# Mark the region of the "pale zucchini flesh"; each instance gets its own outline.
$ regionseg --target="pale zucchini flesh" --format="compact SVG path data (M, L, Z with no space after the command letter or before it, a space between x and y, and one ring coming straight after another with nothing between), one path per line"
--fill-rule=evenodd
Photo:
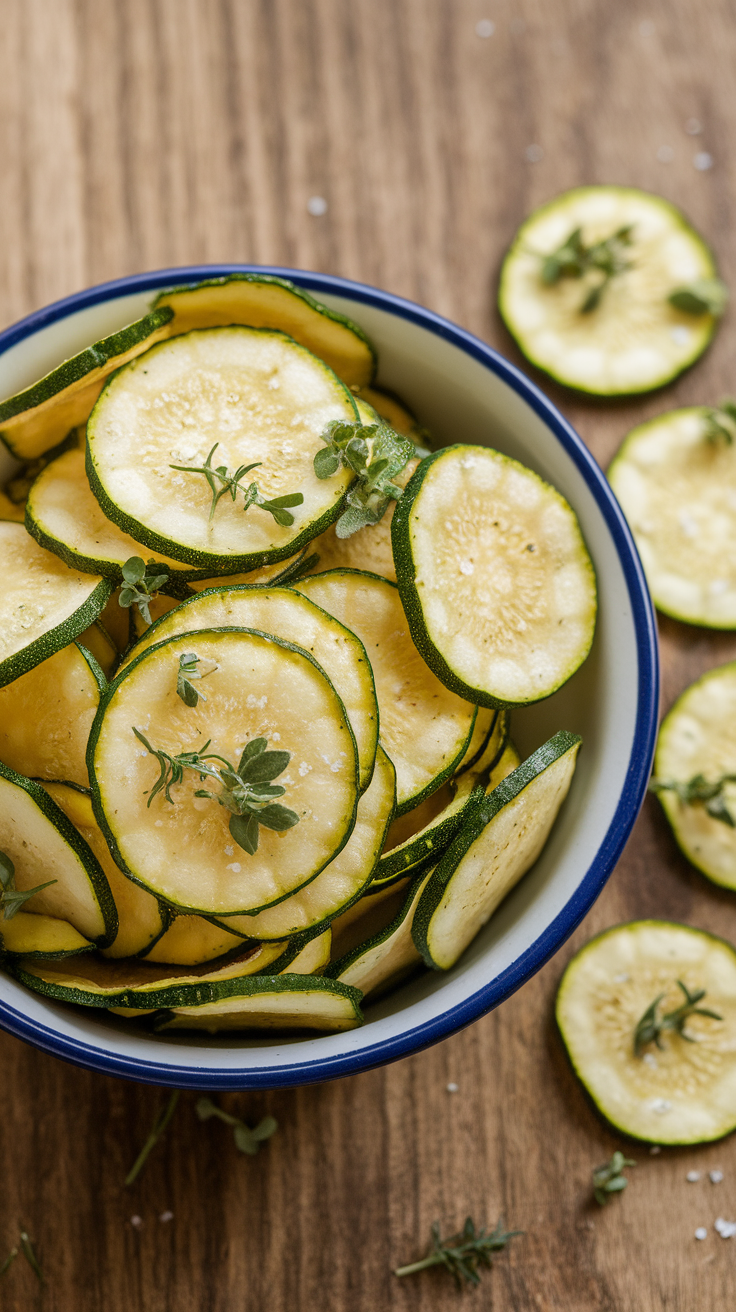
M671 922L645 920L616 926L591 939L569 962L559 987L556 1006L557 1021L574 1069L602 1115L621 1133L648 1142L671 1145L713 1142L736 1128L736 955L732 944L707 932ZM660 1016L684 1004L679 979L691 993L705 989L700 1006L715 1012L722 1020L693 1014L687 1021L683 1037L671 1030L661 1035L661 1047L650 1044L640 1056L635 1056L634 1037L638 1023L654 1001L660 998Z
M180 599L159 593L152 598L149 604L149 612L152 624L177 608L181 603ZM129 620L132 639L135 643L145 635L151 627L137 606L130 606ZM137 654L137 646L128 654L132 655Z
M345 957L331 964L327 972L329 976L360 989L365 997L378 994L397 984L422 965L422 957L412 939L412 925L415 910L432 873L431 871L416 877L397 915L385 929L356 948Z
M196 965L215 960L234 950L243 949L243 938L201 917L182 914L175 916L167 929L141 956L145 961L174 965Z
M332 935L331 929L328 927L320 933L307 942L293 958L282 973L302 975L321 974L329 964L330 958Z
M46 960L56 960L94 950L95 944L87 939L66 921L47 915L19 911L10 920L0 917L0 958L6 953L14 956L31 957L41 957Z
M89 784L86 759L87 740L106 682L96 661L77 644L72 643L0 690L0 760L20 774L46 780L65 780L86 788Z
M374 875L375 882L398 878L430 862L436 864L439 855L443 852L462 823L463 816L483 790L473 772L468 772L458 780L456 788L446 785L413 812L407 814L416 816L415 823L420 826L402 841L392 843L392 839L399 839L401 831L397 827L409 816L401 817L396 823L397 829L387 835L387 845L381 857ZM441 795L445 803L423 825L421 811Z
M216 1033L221 1031L274 1030L298 1031L306 1029L339 1032L355 1028L362 1023L359 991L340 982L313 975L303 976L289 973L272 977L252 979L241 985L242 992L224 996L225 986L221 988L222 998L207 1004L172 1009L170 1015L162 1017L156 1025L158 1031L193 1029Z
M384 930L396 916L404 903L406 891L416 875L404 877L400 880L383 885L369 884L360 898L339 914L331 923L332 938L331 956L333 963L345 957L355 949Z
M529 469L492 448L454 445L423 460L398 504L391 524L398 585L414 642L433 671L449 688L484 706L526 705L548 697L571 677L589 653L596 621L596 585L593 567L574 512L564 498Z
M392 550L391 525L396 503L391 500L382 518L376 524L364 526L347 538L339 538L333 524L310 544L310 550L317 558L306 573L312 574L343 568L367 570L396 583L396 572ZM399 486L405 487L418 465L419 459L409 461L405 468L391 480Z
M87 655L92 657L103 677L102 686L108 681L118 661L119 654L113 640L100 621L96 621L79 635L77 642Z

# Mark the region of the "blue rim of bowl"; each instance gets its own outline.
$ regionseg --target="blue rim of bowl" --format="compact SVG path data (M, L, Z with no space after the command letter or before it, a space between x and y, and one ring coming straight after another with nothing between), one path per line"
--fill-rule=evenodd
M335 276L273 266L241 265L204 265L158 270L100 284L42 308L0 333L0 354L40 329L82 309L116 297L236 273L261 273L286 278L310 292L343 296L409 320L459 347L517 392L554 433L583 476L608 527L624 572L636 634L638 665L638 707L633 743L624 786L614 815L592 863L571 898L538 938L502 973L463 1002L423 1024L355 1051L266 1069L214 1069L133 1059L60 1034L50 1027L31 1021L7 1004L0 1003L0 1028L48 1053L104 1074L170 1087L214 1090L287 1087L351 1075L409 1056L453 1034L497 1007L538 971L571 935L597 898L623 851L645 796L656 742L659 695L659 669L656 622L641 563L626 521L603 473L573 428L533 382L481 339L429 310L386 291Z

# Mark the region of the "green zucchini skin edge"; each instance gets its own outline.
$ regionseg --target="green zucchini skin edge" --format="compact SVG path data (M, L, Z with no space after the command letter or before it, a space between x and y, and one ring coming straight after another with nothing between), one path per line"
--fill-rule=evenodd
M91 489L107 518L144 546L177 560L199 572L199 578L221 573L223 557L220 553L209 553L174 542L147 528L118 507L108 494L97 474L89 438L90 429L94 427L94 413L110 385L127 366L123 365L107 378L88 421L85 466ZM247 572L289 558L307 546L338 519L343 510L349 485L344 494L316 520L310 521L299 534L283 546L268 550L227 557L229 573ZM356 420L358 415L352 393L327 364L319 359L319 363L334 379L336 384L349 400ZM296 345L288 335L277 330L261 329L257 331L280 337ZM170 345L175 338L169 338L150 349ZM142 355L129 363L140 363ZM217 327L206 331L217 332ZM308 348L301 347L309 355Z
M224 981L220 984L211 984L213 991L217 990L216 995L201 1001L206 1002L216 1002L228 997L239 996L256 996L260 993L289 992L309 992L320 991L341 995L351 1002L357 1022L362 1025L364 1019L360 1006L363 995L360 989L323 976L311 975L281 974L248 976L243 980ZM188 1000L181 1004L167 1002L167 1010L151 1018L154 1030L165 1029L170 1017L168 1010L173 1006L192 1006L200 1004ZM241 985L235 988L225 988L230 984ZM140 1005L135 1002L126 1005Z
M568 974L582 956L597 943L619 930L644 925L673 927L679 930L689 930L727 948L736 956L736 950L731 942L709 931L672 921L647 918L638 920L619 923L600 932L587 941L569 961L559 982L555 1003L555 1020L570 1067L580 1083L587 1101L604 1123L634 1142L647 1143L658 1142L633 1134L624 1124L609 1117L595 1100L579 1068L575 1063L567 1043L564 1027L561 1020L561 1001ZM732 1125L710 1139L693 1140L688 1138L678 1142L666 1141L666 1147L686 1146L696 1143L718 1142L736 1130L736 1110Z
M162 898L158 891L150 887L127 866L107 821L102 802L94 764L94 755L108 704L122 681L131 675L146 656L183 636L177 634L148 648L123 668L109 684L101 700L90 731L86 759L91 786L92 805L95 817L108 845L111 855L122 872L134 883L156 898L161 906L168 906L174 913L196 915L212 918L213 913L205 909L180 905ZM323 669L311 655L299 646L256 629L239 627L196 630L186 636L193 639L202 634L219 633L241 633L263 638L274 645L293 651L304 657L319 671L332 689L335 697L343 710L343 714L353 745L355 760L355 799L351 824L348 828L341 844L330 856L324 865L310 875L302 884L263 906L228 913L228 915L252 915L284 901L311 883L344 847L354 829L359 799L358 755L352 728L342 702ZM215 923L221 924L224 917L215 915Z
M73 641L96 620L106 604L113 589L109 579L103 578L79 608L59 625L42 634L27 646L0 662L0 688L5 686L35 667Z
M704 344L698 348L693 356L656 383L637 388L611 392L578 387L553 374L529 352L511 325L506 311L505 276L507 264L513 257L518 246L523 244L526 226L530 219L547 210L554 209L562 198L597 189L596 187L581 187L568 190L533 211L519 228L503 259L499 280L497 307L505 328L525 359L547 378L573 394L600 401L614 398L623 400L658 391L673 382L696 363L710 346L719 324L718 317L711 316L710 332ZM709 256L715 278L719 274L712 250L692 226L679 208L655 193L643 192L657 201L661 208L668 210L679 228L684 228ZM624 194L632 192L640 194L643 189L620 186L610 186L606 183L605 190Z
M14 771L0 762L0 777L21 788L28 794L44 815L59 832L67 844L80 859L85 869L99 906L105 926L105 933L94 942L96 947L108 947L117 935L119 925L117 908L106 877L93 852L69 819L40 784Z
M433 970L441 969L432 958L428 945L427 937L430 921L444 894L445 890L461 861L489 823L506 805L512 801L539 775L574 746L582 742L581 736L562 729L524 761L489 794L483 794L474 808L466 816L464 824L440 860L433 875L423 893L415 913L412 929L412 938L426 965Z
M108 681L102 669L94 656L82 643L76 642L76 645L89 668L95 680L101 696L105 693L108 686Z
M417 872L412 872L413 876L411 884L407 887L404 901L399 911L390 924L376 934L365 940L339 959L329 964L324 973L325 978L337 978L367 951L379 945L399 929L404 921L418 887L426 876L426 867Z

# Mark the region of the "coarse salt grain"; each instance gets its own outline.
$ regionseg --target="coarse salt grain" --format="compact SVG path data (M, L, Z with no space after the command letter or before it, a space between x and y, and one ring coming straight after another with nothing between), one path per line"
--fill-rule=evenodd
M697 171L706 171L712 168L714 162L712 156L706 152L697 152L693 159L693 165Z
M723 1179L723 1171L719 1169L714 1169L709 1172L709 1177L710 1181L714 1184L720 1183Z
M472 575L474 572L474 566L472 562L468 561L460 561L459 568L461 574L468 576Z
M722 1239L729 1239L736 1235L736 1222L728 1221L720 1217L714 1221L714 1227Z
M657 1069L658 1065L657 1060L653 1053L645 1053L643 1059L646 1065L653 1069Z
M661 1115L667 1114L672 1108L672 1103L664 1098L656 1098L650 1104L650 1110L656 1114Z
M699 1181L701 1177L701 1172L693 1170L688 1172L686 1176L687 1181L693 1183Z
M699 135L702 131L702 125L698 119L694 118L689 118L685 124L685 132L689 135Z
M455 1093L459 1091L459 1087L456 1083L452 1082L447 1084L446 1088L448 1093Z
M307 202L307 210L310 215L316 217L320 217L326 214L328 208L328 204L325 198L316 195L309 198Z
M670 330L670 334L673 341L678 345L686 346L689 343L691 334L689 329L684 325L675 325Z
M701 1226L696 1229L694 1233L694 1236L696 1240L702 1241L706 1239L708 1233L706 1228Z
M159 1222L166 1223L172 1221L175 1214L171 1211L168 1210L161 1213L159 1217Z
M476 35L482 38L489 38L495 33L495 24L492 20L484 19L476 23L475 31Z
M542 147L537 144L532 144L525 149L525 157L528 162L538 162L543 158L544 152Z
M628 982L630 977L627 973L619 973L614 978L614 982L619 983L624 983Z
M649 1149L650 1155L659 1155L661 1152L661 1147L658 1145L654 1145Z
M675 153L672 147L664 145L658 148L656 155L659 162L666 163L672 162Z
M236 874L241 872L241 864L237 862L234 862L227 865L226 869L231 871Z
M133 1215L130 1219L130 1223L134 1228L138 1229L142 1228L143 1224L142 1218L138 1215Z

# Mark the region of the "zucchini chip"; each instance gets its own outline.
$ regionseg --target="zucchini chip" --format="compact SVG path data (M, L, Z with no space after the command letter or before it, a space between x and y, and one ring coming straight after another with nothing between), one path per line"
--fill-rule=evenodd
M397 985L422 965L422 957L412 939L412 927L414 915L422 894L431 877L432 871L415 877L396 916L387 926L328 967L327 976L362 990L364 997L370 994L377 995Z
M310 939L293 958L285 969L278 973L285 973L301 975L322 974L329 963L330 959L332 936L332 929L328 927L319 934Z
M181 914L173 917L169 926L161 936L145 951L139 955L147 961L172 965L198 965L215 960L237 949L244 950L243 936L229 932L224 927L197 916Z
M290 558L248 572L224 576L218 575L207 578L190 580L188 587L189 591L199 593L213 588L242 586L249 587L283 586L292 578L301 573L300 567L306 562L310 548L307 546Z
M87 741L99 703L107 682L97 662L84 647L72 643L0 690L0 760L20 774L39 779L66 780L84 788L89 786L86 758Z
M287 974L254 978L212 987L219 995L217 999L201 1005L175 1008L158 1020L155 1027L158 1031L181 1030L204 1030L213 1034L221 1031L274 1030L300 1031L305 1029L338 1032L355 1028L362 1024L363 1019L359 1004L361 991L337 981L314 975Z
M95 944L84 937L68 922L51 916L19 911L10 920L0 918L0 958L5 954L29 958L38 957L48 960L57 960L94 950Z
M575 515L562 495L526 467L490 448L463 445L446 448L422 461L398 504L391 524L398 585L413 640L435 675L450 689L484 706L526 705L548 697L570 678L589 654L596 621L596 576Z

